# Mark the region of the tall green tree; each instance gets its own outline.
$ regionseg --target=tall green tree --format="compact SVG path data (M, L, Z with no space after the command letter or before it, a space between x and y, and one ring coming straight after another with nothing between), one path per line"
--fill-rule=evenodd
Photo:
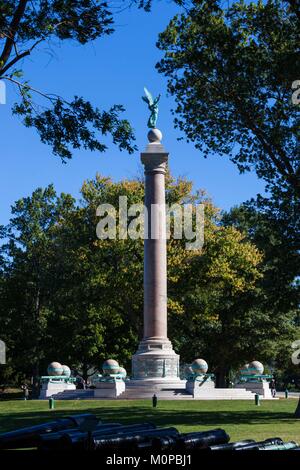
M40 365L45 356L44 342L46 338L47 324L49 313L49 300L53 294L58 275L55 270L56 264L55 260L57 256L53 242L53 231L65 213L73 207L74 201L72 197L67 195L57 196L52 185L45 189L38 189L33 192L32 196L20 199L12 208L12 217L10 223L1 232L4 242L1 247L2 261L2 278L3 282L0 308L1 314L0 338L8 344L8 360L13 359L15 369L25 370L28 375L37 376L40 372Z
M231 209L230 213L223 214L223 223L227 226L233 226L247 234L248 238L253 241L264 255L263 276L259 283L259 303L261 311L271 311L273 316L279 318L279 324L282 323L281 334L277 341L276 349L270 347L273 357L269 356L276 369L281 369L280 379L282 387L286 369L289 374L297 375L297 367L291 361L292 350L291 343L299 338L299 324L300 286L298 274L299 270L299 251L295 250L293 246L285 236L284 229L280 223L272 217L254 209L249 203ZM293 335L286 335L287 327L293 329Z
M110 179L98 176L93 180L85 182L82 188L82 204L64 222L57 233L57 241L61 255L62 268L65 272L65 279L57 290L52 305L53 315L50 325L49 335L53 338L52 346L53 358L55 354L82 371L86 378L88 373L100 368L103 361L111 356L125 366L130 366L130 358L136 347L142 324L143 286L142 240L97 239L96 229L99 219L96 215L96 210L99 204L111 204L118 208L119 195L128 196L128 203L140 202L143 196L143 184L136 182L113 183Z
M237 165L241 172L253 171L266 182L266 196L259 196L255 203L259 209L273 215L285 229L289 241L299 250L299 206L300 186L299 107L292 102L292 83L299 78L300 63L299 44L299 2L276 0L250 2L238 1L225 6L218 0L200 0L189 2L185 13L174 17L159 38L158 46L165 54L157 67L159 71L168 77L168 90L176 99L175 123L205 156L215 153L228 158Z

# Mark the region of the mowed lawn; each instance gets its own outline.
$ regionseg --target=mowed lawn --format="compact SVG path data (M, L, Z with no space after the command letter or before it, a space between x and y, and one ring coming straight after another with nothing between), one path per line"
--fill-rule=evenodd
M153 409L150 400L122 401L81 400L67 401L56 401L54 410L48 410L48 400L24 401L20 400L6 401L0 401L0 433L18 428L32 425L71 414L83 412L94 412L100 420L107 422L118 422L126 424L142 422L152 422L159 426L174 426L181 432L201 431L221 427L230 435L232 441L248 438L259 440L271 437L280 437L285 440L294 440L300 443L300 420L294 419L293 415L298 401L294 399L281 399L274 401L262 401L260 407L248 401L159 401L157 409Z

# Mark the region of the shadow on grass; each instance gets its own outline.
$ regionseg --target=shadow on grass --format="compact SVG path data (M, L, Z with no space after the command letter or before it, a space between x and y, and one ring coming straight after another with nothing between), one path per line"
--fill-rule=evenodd
M132 407L107 407L99 408L88 407L83 409L71 410L36 411L16 413L10 413L0 417L0 432L3 432L23 427L34 425L43 422L81 413L92 413L96 415L99 420L106 422L119 422L123 424L127 424L145 422L152 422L159 426L196 426L200 428L204 426L219 427L225 427L229 425L273 424L275 429L279 422L287 424L296 423L291 413L275 411L226 411L218 412L217 410L205 411L178 410L170 409L169 410L156 408L155 410L146 406Z

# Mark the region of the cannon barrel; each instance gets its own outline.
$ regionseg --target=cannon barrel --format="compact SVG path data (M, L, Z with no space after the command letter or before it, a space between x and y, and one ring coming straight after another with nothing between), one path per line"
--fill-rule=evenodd
M259 450L268 451L274 451L289 450L296 449L296 448L300 449L299 444L293 441L288 441L290 442L284 442L280 444L275 445L271 445L263 446L259 447Z
M61 438L66 434L69 436L80 433L86 436L87 434L86 432L82 432L77 429L79 428L72 428L72 429L57 431L59 432L50 433L39 435L38 446L39 450L47 450L59 448L61 447ZM112 432L117 428L123 427L120 423L112 423L108 424L98 424L95 429L95 431Z
M257 451L263 448L265 448L271 446L275 446L282 445L283 443L282 439L277 437L278 438L273 438L267 439L264 441L255 442L241 447L237 447L237 448L233 450L237 451L251 451L249 450Z
M133 432L147 430L151 430L156 429L156 425L152 423L149 423L145 422L147 423L143 423L135 424L125 425L117 429L116 431L118 434L120 433L129 432L127 433ZM99 434L99 431L95 431L92 436L96 439Z
M152 446L153 450L158 452L169 451L176 449L178 436L170 435L170 434L166 436L162 436L161 438L154 438L152 441Z
M224 451L228 450L228 451L236 449L237 447L241 447L245 446L249 444L255 443L255 441L253 440L245 440L241 441L224 444L221 444L209 446L208 449L212 451L217 451L221 450Z
M145 450L149 450L157 452L161 452L165 450L168 451L176 447L177 439L180 435L178 431L174 428L177 432L169 432L165 434L164 433L160 436L153 436L149 439L138 443L134 446L136 450L144 451ZM166 429L172 429L171 427Z
M97 430L92 433L92 438L96 439L104 437L114 437L119 434L134 432L138 432L144 430L156 429L156 426L151 423L142 423L140 424L126 425L118 427L119 428L108 430ZM60 439L60 448L69 449L74 447L80 449L84 448L87 434L82 432L72 433L64 432Z
M120 434L116 436L110 437L103 436L102 439L94 439L91 445L92 449L98 451L105 449L115 450L119 450L124 448L133 447L137 449L139 444L149 443L149 447L151 447L153 439L155 438L167 436L178 436L179 434L176 428L170 427L172 428L146 429L148 430L133 431L129 433Z
M195 432L183 434L177 439L177 443L176 447L181 450L203 449L213 445L229 443L230 437L223 429L218 428L208 431L199 432Z
M73 415L67 417L44 423L11 431L0 435L0 449L10 449L32 447L36 447L38 444L40 435L78 427L83 424L86 420L97 420L96 416L88 413Z
M171 435L153 439L153 449L160 452L169 451L183 451L197 449L205 449L212 445L228 443L230 439L228 435L224 430L220 429L215 429L209 431L197 432L182 434L178 436L173 436Z

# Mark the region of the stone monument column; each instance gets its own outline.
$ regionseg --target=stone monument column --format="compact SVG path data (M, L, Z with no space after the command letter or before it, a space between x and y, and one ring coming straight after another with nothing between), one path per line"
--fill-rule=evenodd
M132 358L133 380L142 380L166 383L176 383L179 379L179 356L175 353L167 336L167 266L166 233L165 188L165 178L168 155L161 143L162 135L157 128L149 130L148 137L149 142L144 153L141 153L141 160L145 169L145 228L144 251L144 336L136 353Z

